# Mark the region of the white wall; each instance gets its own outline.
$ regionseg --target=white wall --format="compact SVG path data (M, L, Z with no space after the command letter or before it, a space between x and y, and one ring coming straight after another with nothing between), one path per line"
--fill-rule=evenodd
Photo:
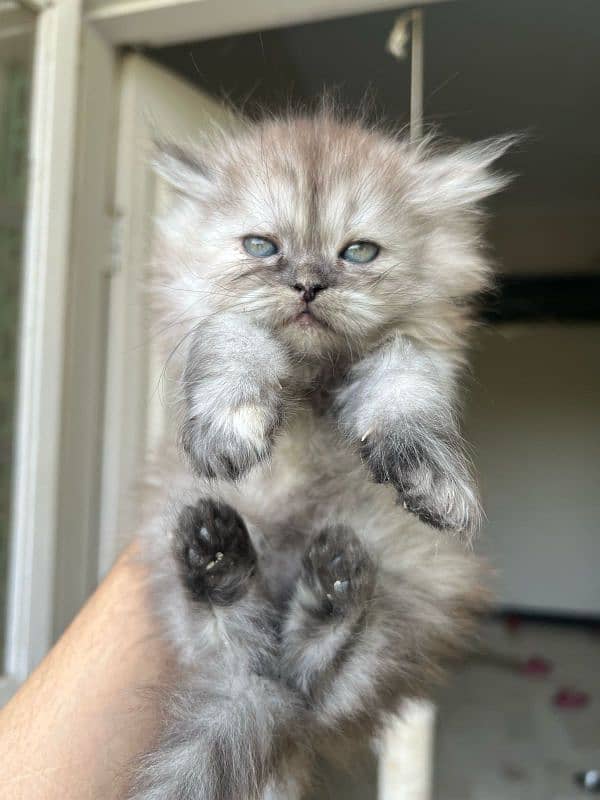
M480 544L498 571L497 584L500 603L543 611L600 613L600 324L550 324L488 328L480 334L473 360L475 381L467 407L467 438L474 443L488 520Z

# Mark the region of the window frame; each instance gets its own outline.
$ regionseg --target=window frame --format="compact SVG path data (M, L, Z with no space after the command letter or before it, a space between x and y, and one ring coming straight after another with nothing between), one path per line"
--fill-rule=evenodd
M35 21L26 211L22 269L21 311L20 316L9 564L8 575L5 662L0 681L0 701L7 699L49 649L52 633L53 586L59 459L64 338L64 315L69 259L76 83L81 7L80 0L72 0L41 8ZM30 11L38 8L39 3L27 4Z

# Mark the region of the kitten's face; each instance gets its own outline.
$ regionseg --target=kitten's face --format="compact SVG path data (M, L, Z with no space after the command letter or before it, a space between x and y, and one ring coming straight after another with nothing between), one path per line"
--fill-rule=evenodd
M300 354L326 355L343 350L357 350L392 327L410 327L442 303L452 303L481 288L485 270L478 252L470 204L499 186L499 182L483 172L493 157L479 149L477 164L465 148L460 164L452 164L457 155L426 157L409 149L407 145L355 125L340 124L327 117L264 123L225 139L196 162L193 158L167 156L165 173L186 197L164 226L163 258L176 273L176 283L187 292L186 302L198 294L188 311L190 319L227 312L243 315L272 330ZM464 173L462 186L457 171Z

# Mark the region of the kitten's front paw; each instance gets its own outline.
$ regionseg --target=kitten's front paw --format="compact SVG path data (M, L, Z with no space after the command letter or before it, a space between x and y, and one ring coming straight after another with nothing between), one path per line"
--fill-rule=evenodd
M467 535L473 533L480 524L481 512L477 493L458 444L453 445L435 433L423 432L422 437L390 433L372 432L361 442L361 451L364 459L368 464L377 483L392 483L398 492L400 501L406 509L430 526Z
M372 593L375 580L375 565L359 539L349 528L340 525L328 527L319 533L311 542L303 558L299 597L308 610L322 617L336 617L345 616L353 611L361 612Z
M182 447L189 458L196 473L202 477L236 480L257 464L269 459L275 434L283 419L283 408L281 403L274 401L268 405L249 403L231 407L226 404L227 398L223 398L223 407L218 416L193 416L184 423L181 433Z
M234 509L225 504L219 504L209 500L201 500L194 506L185 506L179 516L174 534L173 547L181 578L192 597L197 600L209 600L215 604L226 605L232 603L244 594L256 569L256 555L244 522Z

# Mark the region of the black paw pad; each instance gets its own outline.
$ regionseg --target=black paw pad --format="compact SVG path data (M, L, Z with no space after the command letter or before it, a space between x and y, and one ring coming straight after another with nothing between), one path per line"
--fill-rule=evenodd
M205 600L224 605L232 603L245 593L256 568L256 555L244 522L234 509L227 505L201 499L195 506L185 506L179 516L174 537L174 551L182 581L194 599Z
M375 575L375 566L359 539L349 528L342 526L333 526L323 530L313 539L304 556L302 578L316 602L314 608L318 614L326 616L338 616L347 614L352 610L362 609L372 594Z

